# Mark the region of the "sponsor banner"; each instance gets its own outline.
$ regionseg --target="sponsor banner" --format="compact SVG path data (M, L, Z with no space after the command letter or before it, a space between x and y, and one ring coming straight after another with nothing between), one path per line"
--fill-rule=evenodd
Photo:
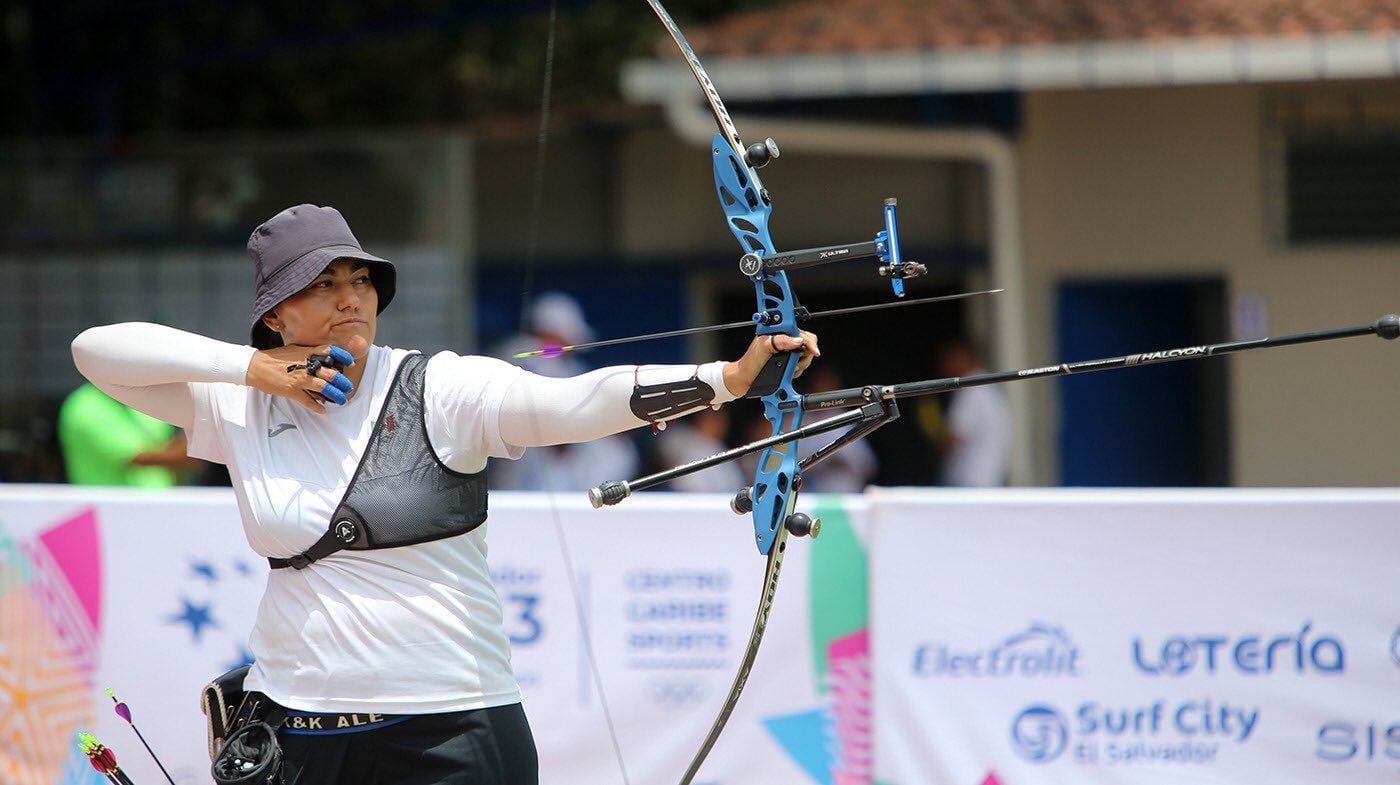
M952 785L1020 785L1028 783L1330 782L1393 783L1400 770L1400 613L1394 600L1400 544L1400 490L1047 491L1026 489L985 492L889 491L871 495L871 592L877 782L895 785L936 782Z
M138 726L180 784L211 782L197 692L213 676L248 660L246 640L269 568L248 547L229 491L181 489L160 493L0 485L0 706L0 783L27 785L103 782L77 750L76 733L87 730L118 752L121 764L137 783L165 781L102 690L109 687L130 706ZM546 782L600 783L641 782L678 780L722 706L749 636L763 577L764 559L752 545L750 520L729 514L724 497L645 493L619 507L595 512L580 498L492 492L490 559ZM696 782L751 783L759 764L767 783L870 782L869 664L860 499L806 496L803 506L824 519L822 540L791 540L762 650L736 710ZM624 762L613 750L600 682ZM561 554L560 532L573 564L572 578ZM598 658L590 663L584 629Z
M597 669L630 782L661 782L679 779L723 705L749 639L763 583L765 560L753 545L750 518L731 515L720 495L644 494L599 512L582 499L492 492L490 556L513 644L513 664L526 693L526 705L541 753L543 782L614 784L623 780L577 619L582 612L597 659ZM860 500L808 495L802 507L824 519L821 540L791 538L763 643L741 699L696 782L722 785L752 782L760 760L764 783L833 783L833 776L853 767L864 775L845 782L870 782L864 555L853 518L861 512ZM556 513L573 563L581 605L576 605L552 520Z

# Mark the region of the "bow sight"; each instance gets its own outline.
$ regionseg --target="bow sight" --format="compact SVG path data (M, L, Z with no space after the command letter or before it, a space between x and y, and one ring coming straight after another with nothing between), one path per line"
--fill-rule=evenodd
M766 273L797 270L831 263L875 259L883 263L877 269L879 276L890 277L894 293L898 298L905 295L904 280L927 274L926 265L902 259L899 244L896 215L897 199L892 197L884 201L884 222L886 228L878 233L873 241L796 250L764 256L754 253L746 253L739 259L740 272L751 278L757 278ZM754 321L761 321L757 314Z

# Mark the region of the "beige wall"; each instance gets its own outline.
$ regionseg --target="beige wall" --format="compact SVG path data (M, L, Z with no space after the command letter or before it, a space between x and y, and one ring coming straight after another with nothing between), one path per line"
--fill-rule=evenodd
M1059 282L1078 277L1222 277L1231 302L1243 297L1266 304L1269 335L1363 323L1400 308L1400 246L1292 249L1277 241L1277 147L1270 143L1273 117L1289 114L1350 117L1363 105L1369 120L1400 127L1400 82L1222 86L1035 93L1026 97L1024 125L1017 141L1026 279L1028 364L1088 358L1056 356L1054 289ZM1206 360L1228 364L1231 477L1237 485L1395 485L1400 472L1389 460L1390 444L1400 433L1400 413L1390 400L1400 388L1400 345L1359 338ZM552 138L540 251L546 257L586 256L658 261L715 257L693 280L708 287L743 286L731 265L738 254L719 214L704 150L677 140L668 129L642 125L602 138ZM879 228L879 201L897 194L906 245L986 244L985 179L974 165L862 155L829 156L791 149L762 175L775 198L772 232L781 249L865 240ZM479 164L482 226L491 226L482 254L509 255L525 235L533 140L517 140L513 145L484 143ZM1031 404L1035 483L1058 482L1056 383L1026 382ZM884 284L864 270L830 270L808 276L840 275L853 286L878 291ZM732 316L697 312L694 321Z
M1400 246L1292 249L1275 239L1276 170L1265 109L1295 99L1318 106L1354 92L1371 102L1400 107L1400 90L1388 82L1359 85L1231 86L1031 94L1028 98L1020 152L1031 357L1055 359L1054 286L1072 277L1222 276L1230 298L1259 297L1266 305L1268 334L1360 324L1400 309ZM1400 464L1392 459L1400 432L1400 346L1369 338L1259 351L1211 362L1229 362L1232 477L1236 485L1395 485L1400 478ZM1056 405L1053 386L1046 384L1033 397L1033 436L1039 482L1055 482Z
M794 148L761 171L761 179L773 196L774 206L770 231L779 250L868 241L883 228L883 200L893 195L900 199L900 234L905 246L965 244L975 246L985 243L980 172L955 162L899 159L859 155L825 155ZM740 254L732 235L727 231L714 187L710 158L705 149L680 141L664 128L633 131L626 138L620 160L622 202L617 216L620 249L643 257L716 253L718 270L727 277ZM884 281L870 275L872 270L838 265L853 281L871 277L872 287L888 288ZM754 128L751 135L758 137L764 129Z

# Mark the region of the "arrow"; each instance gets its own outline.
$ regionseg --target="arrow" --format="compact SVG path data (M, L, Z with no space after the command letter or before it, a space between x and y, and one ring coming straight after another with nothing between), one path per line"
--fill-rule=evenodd
M93 736L85 732L79 732L79 749L88 756L93 768L103 774L109 782L119 785L134 785L129 778L119 767L114 752L109 748L103 745Z
M114 711L120 717L131 727L153 760L158 766L170 785L176 784L133 721L131 711L125 703L119 701L110 687L106 692L115 704Z
M757 315L747 321L691 328L571 345L547 346L513 355L514 360L536 357L555 358L565 353L606 346L748 327L752 327L756 322L761 321L762 315ZM950 295L851 307L811 313L802 313L797 316L798 321L869 311L963 299L1000 293L1005 289L998 288Z

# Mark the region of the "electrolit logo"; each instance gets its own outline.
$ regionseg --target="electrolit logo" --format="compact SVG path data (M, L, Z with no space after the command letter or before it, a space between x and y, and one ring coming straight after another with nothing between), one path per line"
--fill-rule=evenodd
M1075 677L1082 675L1080 651L1063 628L1041 623L1032 623L1028 628L990 645L975 647L960 646L946 641L931 641L915 646L911 670L916 677L936 678Z

